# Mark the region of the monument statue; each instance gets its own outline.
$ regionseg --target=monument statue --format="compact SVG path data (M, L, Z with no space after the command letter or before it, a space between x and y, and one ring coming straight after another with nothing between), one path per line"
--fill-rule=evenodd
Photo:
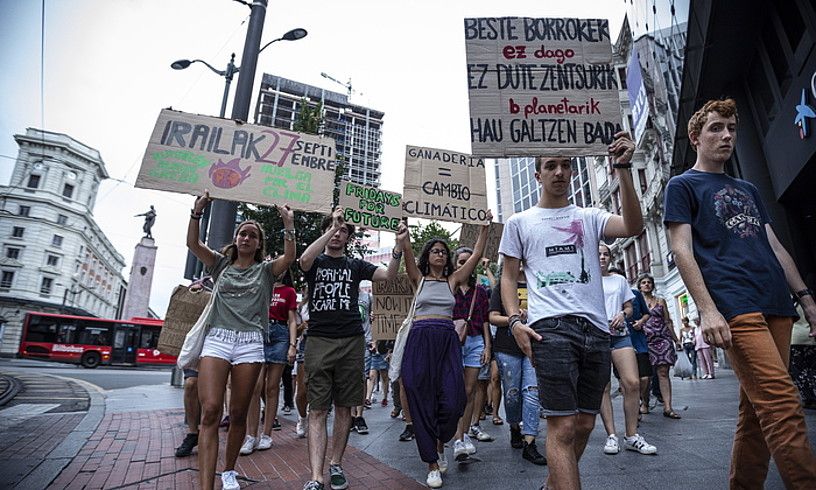
M145 220L143 226L143 231L145 234L144 238L153 238L151 230L155 222L156 217L156 213L153 205L151 205L150 210L146 212L141 214L135 215L135 217L144 216Z

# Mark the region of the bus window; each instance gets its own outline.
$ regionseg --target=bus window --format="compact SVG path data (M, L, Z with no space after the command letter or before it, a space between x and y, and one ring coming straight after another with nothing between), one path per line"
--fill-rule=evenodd
M31 315L29 318L29 322L27 330L26 340L30 342L42 342L53 343L57 341L59 325L59 319L52 317L43 317L35 315Z
M105 346L110 345L110 335L111 325L105 323L90 321L79 321L77 327L77 333L75 343L86 345Z
M160 328L144 325L146 326L142 326L141 332L141 336L139 344L139 348L144 349L157 349L160 332Z

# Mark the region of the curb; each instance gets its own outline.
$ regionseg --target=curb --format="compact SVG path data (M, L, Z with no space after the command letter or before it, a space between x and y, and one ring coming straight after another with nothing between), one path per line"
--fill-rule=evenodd
M50 483L56 479L65 467L69 464L92 435L104 417L105 411L105 400L100 387L82 380L49 374L39 374L42 376L46 376L76 383L86 390L89 396L90 402L87 413L79 423L65 439L45 457L41 463L36 467L21 481L14 488L38 490L46 488Z
M0 395L0 407L5 405L15 397L22 387L22 383L13 376L5 375L0 375L0 378L4 379L9 383L9 387Z

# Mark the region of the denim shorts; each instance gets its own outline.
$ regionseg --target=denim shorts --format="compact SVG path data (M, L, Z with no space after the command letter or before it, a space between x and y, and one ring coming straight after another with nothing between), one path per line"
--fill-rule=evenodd
M281 364L288 364L289 330L287 325L277 321L270 321L267 328L266 337L264 340L264 355L266 363Z
M262 335L258 332L239 332L218 328L211 328L205 339L200 357L214 357L226 360L233 365L248 363L264 363L264 347Z
M481 357L485 347L484 343L484 339L482 335L476 335L470 336L469 334L466 338L464 343L461 348L462 350L463 366L471 368L482 368Z
M295 362L293 368L293 375L297 372L298 368L303 365L305 352L306 337L303 335L296 341L296 353Z
M615 350L623 348L633 348L633 344L629 335L618 336L614 336L610 335L610 346L611 350Z
M546 318L534 323L531 328L543 338L540 342L532 342L534 363L539 389L539 397L544 414L550 416L567 416L582 413L597 414L600 408L604 390L610 379L611 365L610 336L583 317L568 315L560 317Z
M365 364L366 374L372 370L380 371L389 369L389 364L385 359L385 355L376 352L371 354L369 350L369 352L365 359Z

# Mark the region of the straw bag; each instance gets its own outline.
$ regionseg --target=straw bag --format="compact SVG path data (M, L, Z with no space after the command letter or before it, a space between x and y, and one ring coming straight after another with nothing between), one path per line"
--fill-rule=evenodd
M415 294L413 302L407 316L401 325L397 333L390 361L389 370L389 378L392 380L397 380L401 373L401 368L406 342L415 317L416 302L416 298L424 283L424 277L423 277Z
M196 369L203 346L205 338L209 330L209 319L215 297L218 287L218 283L216 282L209 300L196 322L186 335L182 346L177 358L177 366L181 369Z
M200 280L188 286L180 285L173 290L156 349L164 354L178 356L187 334L195 324L210 300L211 292L200 285Z

